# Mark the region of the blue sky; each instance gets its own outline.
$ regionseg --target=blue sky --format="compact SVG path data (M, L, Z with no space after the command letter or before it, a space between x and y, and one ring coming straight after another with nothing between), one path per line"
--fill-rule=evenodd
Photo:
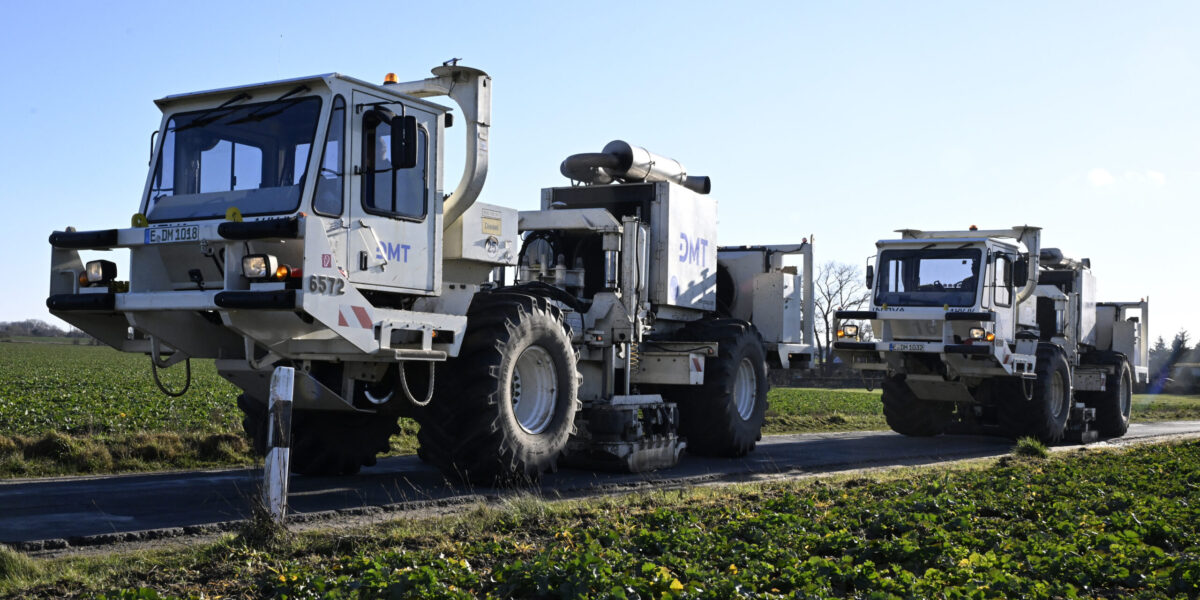
M1200 316L1190 310L1200 182L1200 3L740 2L551 2L362 3L246 2L164 3L7 2L0 45L4 143L0 145L0 198L11 219L0 248L9 259L9 291L0 298L0 320L50 318L43 305L48 286L49 232L72 224L81 229L126 226L142 192L151 133L160 120L152 99L175 93L334 71L374 81L393 70L404 80L424 78L430 68L454 56L494 77L491 167L482 200L524 209L537 207L539 188L564 184L557 165L569 153L594 151L619 138L682 161L692 173L710 175L720 204L721 244L784 243L814 234L817 260L861 263L895 229L999 228L1028 223L1044 227L1043 244L1091 258L1103 301L1152 297L1151 335L1169 338L1182 326L1200 337ZM453 187L457 170L448 168L447 187Z

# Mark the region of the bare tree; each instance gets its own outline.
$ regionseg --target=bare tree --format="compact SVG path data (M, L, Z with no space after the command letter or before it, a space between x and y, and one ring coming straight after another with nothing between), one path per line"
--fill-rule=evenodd
M833 327L834 315L838 310L859 310L870 300L870 290L866 288L864 275L858 265L831 261L823 264L818 268L814 281L815 291L815 304L818 353L821 357L823 363L828 364L832 357L831 347L837 332ZM864 327L862 333L869 334L869 327Z

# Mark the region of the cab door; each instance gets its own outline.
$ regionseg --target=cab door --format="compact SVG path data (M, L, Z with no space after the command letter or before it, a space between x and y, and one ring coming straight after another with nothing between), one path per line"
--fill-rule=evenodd
M998 339L1012 340L1015 334L1015 311L1013 307L1016 292L1013 280L1013 255L997 251L992 257L990 268L990 275L984 288L985 294L984 309L990 307L995 314L994 332Z
M349 203L349 225L346 262L351 283L361 288L416 294L433 294L439 286L441 250L436 241L437 214L440 209L435 190L435 167L432 163L430 131L436 121L433 113L403 105L395 100L356 90L353 94L351 138L352 172Z

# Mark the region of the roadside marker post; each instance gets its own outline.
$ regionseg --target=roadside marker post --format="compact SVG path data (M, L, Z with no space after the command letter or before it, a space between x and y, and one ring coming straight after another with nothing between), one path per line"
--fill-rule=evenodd
M289 484L291 428L293 400L294 367L277 367L272 376L269 399L269 428L267 440L267 452L264 470L263 501L269 513L277 524L286 524L287 500Z

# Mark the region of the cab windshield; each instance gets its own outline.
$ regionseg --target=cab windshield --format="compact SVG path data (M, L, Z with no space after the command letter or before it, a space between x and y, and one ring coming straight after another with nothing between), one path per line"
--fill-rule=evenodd
M210 109L174 115L168 121L148 197L147 216L150 222L159 222L224 217L228 208L235 207L245 216L291 213L298 208L321 105L319 97L310 97Z
M978 287L981 252L979 248L962 249L937 249L885 250L880 255L875 297L875 305L904 306L943 306L966 307L975 305Z

